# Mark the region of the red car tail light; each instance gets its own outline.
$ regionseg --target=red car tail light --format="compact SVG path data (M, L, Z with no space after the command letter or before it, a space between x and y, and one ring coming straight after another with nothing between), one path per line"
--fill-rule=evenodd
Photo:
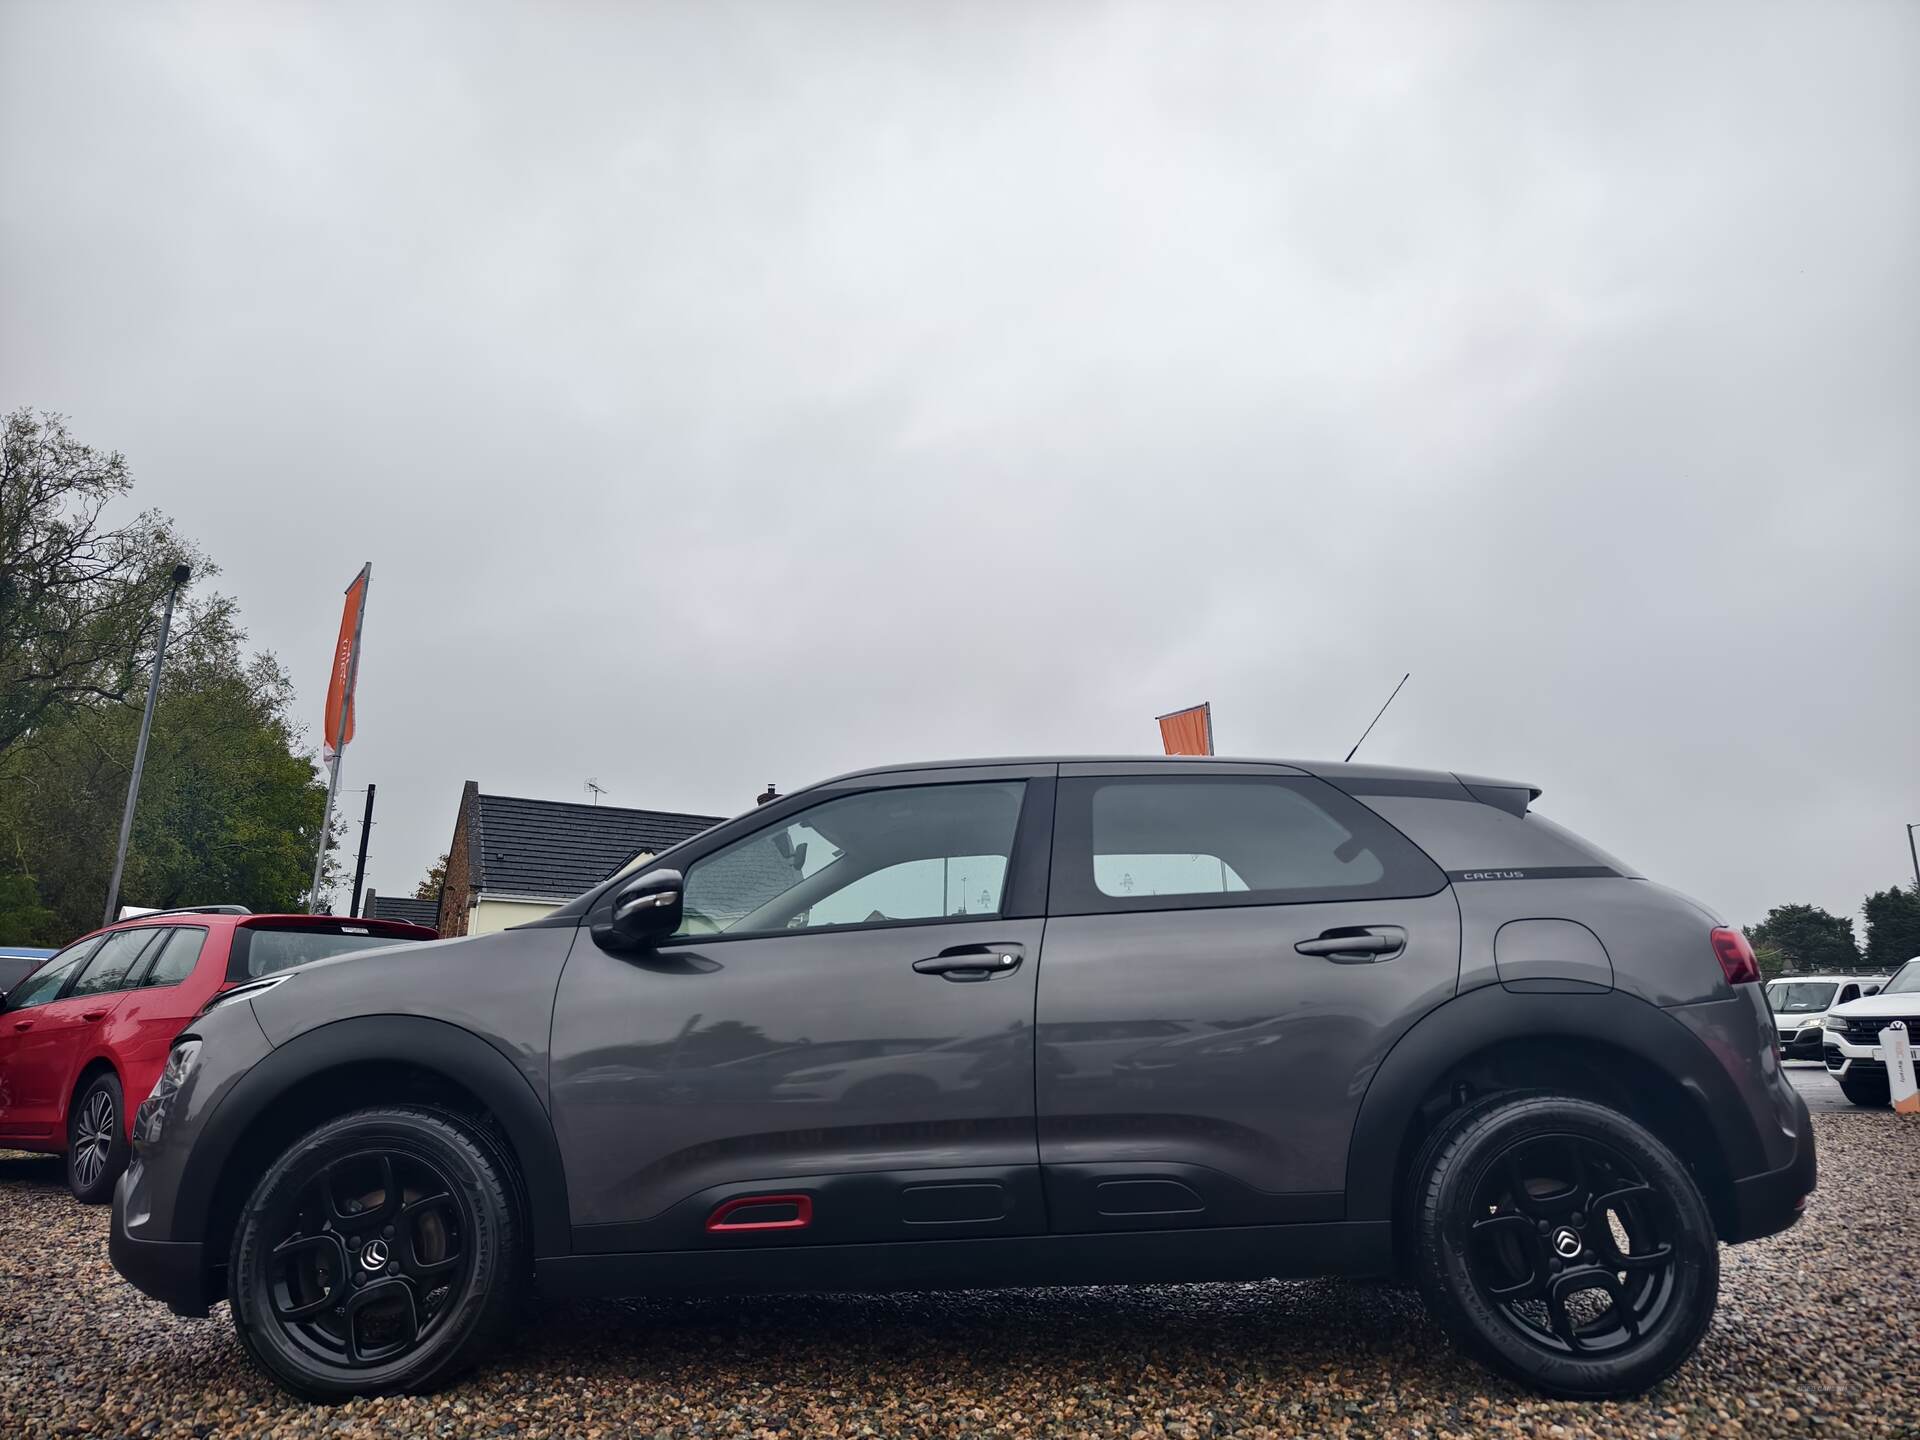
M1758 962L1748 941L1741 931L1727 928L1715 928L1711 933L1711 943L1726 978L1730 984L1758 983L1761 978Z

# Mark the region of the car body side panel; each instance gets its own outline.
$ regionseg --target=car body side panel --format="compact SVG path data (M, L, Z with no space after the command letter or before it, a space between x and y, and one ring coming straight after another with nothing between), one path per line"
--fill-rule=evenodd
M1556 973L1624 991L1655 1005L1670 1006L1726 999L1732 993L1709 942L1714 922L1690 901L1650 882L1621 878L1577 879L1457 880L1453 887L1462 915L1462 991L1501 982L1499 941L1503 928L1516 921L1546 919L1570 922L1591 935L1556 951L1538 947L1531 956L1530 974Z
M4 1051L0 1051L0 1142L37 1150L65 1151L67 1131L67 1105L82 1072L97 1060L112 1060L103 1040L103 1026L126 997L122 991L86 996L74 996L0 1016L7 1028Z
M1032 998L1045 921L983 918L970 921L673 942L646 956L614 955L584 938L567 967L553 1017L553 1108L578 1226L638 1226L712 1186L759 1181L769 1188L803 1177L883 1170L1034 1167ZM1026 956L1017 970L972 984L914 972L913 963L957 946L1013 946Z
M1463 1058L1506 1041L1602 1042L1632 1057L1632 1065L1673 1079L1710 1125L1734 1180L1770 1172L1791 1159L1799 1129L1797 1097L1785 1092L1785 1119L1772 1097L1754 1093L1731 1044L1754 1045L1753 996L1743 995L1680 1010L1662 1009L1618 990L1583 994L1520 993L1485 985L1441 1005L1408 1031L1372 1077L1355 1123L1346 1182L1349 1220L1386 1220L1394 1214L1402 1140L1422 1098ZM1631 1086L1632 1073L1619 1077Z
M286 983L263 992L253 1002L262 1029L274 1045L282 1045L305 1032L340 1020L377 1014L418 1016L444 1022L482 1038L511 1060L544 1106L548 1099L548 1048L554 991L575 937L574 930L554 928L508 931L479 937L405 943L393 949L358 952L300 967Z
M1459 967L1459 917L1450 891L1426 897L1058 917L1050 919L1040 979L1037 1084L1042 1160L1050 1172L1071 1165L1134 1166L1145 1180L1155 1164L1205 1167L1269 1197L1323 1194L1337 1207L1347 1168L1347 1145L1366 1078L1410 1024L1454 993ZM1294 946L1334 926L1400 926L1409 938L1403 955L1373 964L1340 964L1295 952ZM1296 1218L1283 1206L1263 1219Z
M207 932L192 973L176 985L144 986L127 991L123 1000L102 1027L102 1047L114 1056L120 1072L124 1104L123 1122L130 1135L137 1110L157 1082L174 1039L223 985L232 927L179 926L184 930L201 929Z

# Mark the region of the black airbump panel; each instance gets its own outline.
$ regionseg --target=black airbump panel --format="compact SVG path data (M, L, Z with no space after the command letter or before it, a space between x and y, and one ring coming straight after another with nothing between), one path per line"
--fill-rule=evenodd
M991 1182L957 1182L909 1185L900 1190L901 1219L907 1224L924 1225L982 1222L1000 1220L1007 1213L1007 1196L1003 1185Z
M1106 1180L1096 1186L1095 1201L1098 1213L1104 1216L1201 1213L1206 1206L1198 1193L1185 1184L1175 1180L1159 1178Z

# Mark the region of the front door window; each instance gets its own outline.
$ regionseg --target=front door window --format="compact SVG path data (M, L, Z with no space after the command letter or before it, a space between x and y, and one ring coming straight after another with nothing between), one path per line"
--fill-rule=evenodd
M752 934L998 915L1024 788L1018 781L896 788L846 795L824 802L694 863L686 877L683 937Z

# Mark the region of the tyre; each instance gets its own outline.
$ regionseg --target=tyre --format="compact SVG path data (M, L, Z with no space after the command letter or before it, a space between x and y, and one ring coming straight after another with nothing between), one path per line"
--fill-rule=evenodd
M462 1116L425 1108L381 1106L330 1120L297 1141L269 1167L242 1209L229 1254L229 1297L236 1333L255 1362L284 1388L305 1399L332 1403L360 1395L416 1393L438 1388L474 1363L511 1326L523 1288L524 1246L511 1158Z
M1424 1300L1456 1344L1499 1372L1551 1396L1587 1400L1638 1394L1665 1378L1691 1355L1712 1319L1718 1289L1718 1243L1710 1212L1684 1165L1649 1131L1617 1112L1586 1100L1540 1094L1489 1098L1447 1119L1424 1152L1428 1163L1411 1178L1414 1270Z
M95 1076L81 1091L68 1112L67 1182L74 1197L84 1204L98 1204L110 1202L117 1179L128 1163L130 1148L124 1119L123 1092L118 1077L108 1071Z
M1845 1077L1836 1077L1843 1093L1853 1105L1865 1108L1882 1108L1890 1105L1890 1085L1883 1079L1856 1079Z

